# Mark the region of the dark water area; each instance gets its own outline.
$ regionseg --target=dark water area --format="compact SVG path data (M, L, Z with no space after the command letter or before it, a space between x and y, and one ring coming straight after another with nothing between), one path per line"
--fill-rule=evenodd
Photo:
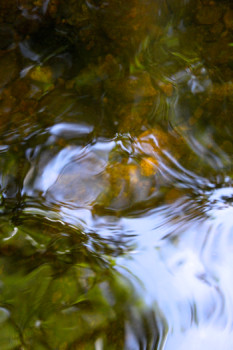
M232 349L233 339L233 189L232 185L233 123L233 1L185 0L79 0L0 0L0 349L67 350L139 350Z

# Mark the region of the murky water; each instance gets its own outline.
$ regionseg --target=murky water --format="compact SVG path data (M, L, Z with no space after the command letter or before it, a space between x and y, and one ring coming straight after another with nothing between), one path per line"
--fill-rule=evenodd
M1 0L0 5L0 247L0 349L48 349L113 350L231 349L233 341L233 230L232 143L233 79L233 6L231 1L185 0L79 1L65 0Z

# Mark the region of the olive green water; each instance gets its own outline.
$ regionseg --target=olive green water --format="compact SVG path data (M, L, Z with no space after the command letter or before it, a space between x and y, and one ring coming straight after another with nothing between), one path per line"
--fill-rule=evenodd
M233 210L232 165L233 143L233 5L231 1L185 0L106 0L17 0L0 1L0 328L0 349L67 350L139 350L232 349L233 339Z

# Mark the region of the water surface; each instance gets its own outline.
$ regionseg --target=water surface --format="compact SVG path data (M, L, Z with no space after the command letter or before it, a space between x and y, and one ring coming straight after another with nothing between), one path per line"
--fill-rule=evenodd
M0 349L83 349L87 350L188 349L231 349L233 338L232 250L233 246L232 128L233 86L233 8L231 1L135 0L128 2L118 0L96 1L21 0L17 1L0 2L0 261Z

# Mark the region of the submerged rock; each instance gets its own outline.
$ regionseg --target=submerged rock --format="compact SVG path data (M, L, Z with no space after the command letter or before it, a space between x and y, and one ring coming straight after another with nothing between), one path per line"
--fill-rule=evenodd
M18 72L18 63L16 55L13 51L11 53L11 51L1 55L0 56L0 88L2 88L10 82L15 78Z
M222 11L220 7L215 5L211 5L213 6L203 6L199 8L196 16L197 20L200 24L214 24L220 19L222 15Z
M76 147L66 147L56 154L52 156L49 152L42 152L39 159L38 165L32 166L25 179L24 186L24 191L28 194L34 196L38 191L42 192L47 201L51 201L58 204L67 206L80 207L90 206L96 199L105 186L103 173L105 165L104 159L99 158L95 151L93 151L80 147Z

